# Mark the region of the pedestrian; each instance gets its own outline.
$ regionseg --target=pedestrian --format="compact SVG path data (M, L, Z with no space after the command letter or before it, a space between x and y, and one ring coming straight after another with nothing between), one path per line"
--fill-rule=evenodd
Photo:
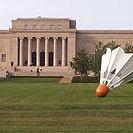
M39 77L40 77L40 72L39 68L37 68L37 72L36 76Z

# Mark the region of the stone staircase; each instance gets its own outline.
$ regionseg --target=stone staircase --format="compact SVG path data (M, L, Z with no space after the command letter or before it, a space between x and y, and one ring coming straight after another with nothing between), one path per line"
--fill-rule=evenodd
M40 76L59 76L63 77L61 81L59 82L62 84L67 83L67 84L71 83L71 82L73 75L73 71L68 67L35 67L31 66L29 67L11 67L4 69L6 68L0 68L0 80L2 80L6 78L6 71L7 71L13 76L37 76L37 68L39 68L40 72Z
M60 76L67 77L71 77L72 73L72 72L69 67L65 66L67 67L41 67L31 66L29 67L16 67L16 71L15 69L14 74L16 76L36 76L37 74L37 68L39 68L40 72L40 76Z

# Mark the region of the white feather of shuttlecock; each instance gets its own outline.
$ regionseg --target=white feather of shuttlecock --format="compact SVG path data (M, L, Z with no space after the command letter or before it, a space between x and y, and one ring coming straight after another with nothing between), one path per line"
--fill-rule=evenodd
M131 53L125 53L123 49L119 47L111 51L111 49L109 48L107 48L107 53L102 56L101 67L100 84L104 84L103 83L107 85L108 86L110 90L119 86L119 85L124 84L132 80L133 80L133 54Z

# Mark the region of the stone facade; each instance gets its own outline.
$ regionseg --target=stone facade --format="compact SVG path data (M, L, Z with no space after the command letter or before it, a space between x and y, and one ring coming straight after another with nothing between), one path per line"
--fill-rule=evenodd
M123 46L127 43L133 44L133 31L131 30L77 30L76 35L76 52L80 50L78 49L84 48L88 51L88 55L89 54L93 53L95 48L95 44L96 44L100 41L106 43L113 41L114 41L122 46Z
M69 63L76 54L81 48L85 48L89 55L93 53L95 48L95 44L99 42L99 41L106 42L114 41L119 43L119 44L123 45L128 42L129 43L133 43L133 31L123 30L76 30L76 21L65 18L60 19L54 18L43 18L40 17L36 18L19 18L15 20L12 20L12 27L8 30L0 30L0 67L1 69L5 68L6 70L10 70L11 68L15 68L15 75L33 75L33 72L36 72L36 69L39 68L42 70L42 75L53 76L51 75L60 76L67 76L73 73L70 67Z

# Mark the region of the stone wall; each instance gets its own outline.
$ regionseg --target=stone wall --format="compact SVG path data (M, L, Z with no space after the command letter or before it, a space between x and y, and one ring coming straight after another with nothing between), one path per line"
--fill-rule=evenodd
M121 45L122 46L123 46L127 43L129 43L133 45L133 31L125 30L78 30L76 36L76 52L77 52L82 48L86 49L86 50L88 53L89 54L93 53L95 48L95 44L96 44L100 41L106 43L113 41L114 41Z
M8 63L9 65L10 55L10 40L9 31L7 30L2 30L4 31L0 31L0 66L5 67ZM1 54L6 54L6 62L1 62Z

